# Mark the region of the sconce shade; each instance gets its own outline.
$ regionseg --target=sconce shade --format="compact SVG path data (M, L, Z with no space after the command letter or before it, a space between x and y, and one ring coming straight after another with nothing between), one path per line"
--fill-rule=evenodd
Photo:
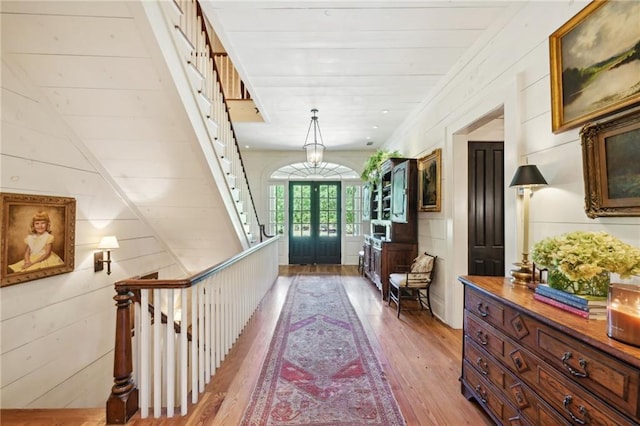
M323 154L325 147L323 143L316 113L319 111L315 108L310 111L313 113L303 148L306 152L307 162L314 168L318 166L323 160ZM311 133L313 127L313 141L309 141L309 136Z
M518 167L516 171L510 184L510 187L519 186L526 186L547 185L547 182L539 170L536 165L523 165Z
M114 236L104 236L101 240L97 248L99 249L106 250L110 250L119 248L119 244L116 237Z

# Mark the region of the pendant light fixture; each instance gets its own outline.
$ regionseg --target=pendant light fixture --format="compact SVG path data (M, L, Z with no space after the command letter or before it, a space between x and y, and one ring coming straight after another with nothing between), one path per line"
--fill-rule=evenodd
M307 163L315 169L323 160L323 154L325 147L323 143L316 113L319 111L315 108L311 110L312 114L311 120L303 148L306 151ZM311 133L313 127L313 140L309 142L309 137Z

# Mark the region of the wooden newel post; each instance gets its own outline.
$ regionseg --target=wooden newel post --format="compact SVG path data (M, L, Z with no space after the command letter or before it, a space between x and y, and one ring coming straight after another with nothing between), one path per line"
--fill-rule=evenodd
M117 289L117 294L114 298L117 307L114 358L114 384L106 405L106 419L108 424L124 424L138 411L138 391L132 379L132 348L131 341L130 306L133 295L128 289Z

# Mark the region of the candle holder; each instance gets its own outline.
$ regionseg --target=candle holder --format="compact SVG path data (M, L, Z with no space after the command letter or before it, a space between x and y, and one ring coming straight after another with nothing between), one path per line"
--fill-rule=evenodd
M621 342L640 347L640 285L617 284L609 284L607 310L607 317L608 327L607 332L608 336Z

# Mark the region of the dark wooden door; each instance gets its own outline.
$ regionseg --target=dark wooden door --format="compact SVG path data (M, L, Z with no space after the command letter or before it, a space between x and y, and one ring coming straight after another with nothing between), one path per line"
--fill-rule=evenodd
M341 257L340 182L290 182L289 195L290 204L289 221L289 264L341 264Z
M469 142L468 157L468 194L469 216L468 239L468 273L472 275L505 276L504 254L504 165L503 142Z

